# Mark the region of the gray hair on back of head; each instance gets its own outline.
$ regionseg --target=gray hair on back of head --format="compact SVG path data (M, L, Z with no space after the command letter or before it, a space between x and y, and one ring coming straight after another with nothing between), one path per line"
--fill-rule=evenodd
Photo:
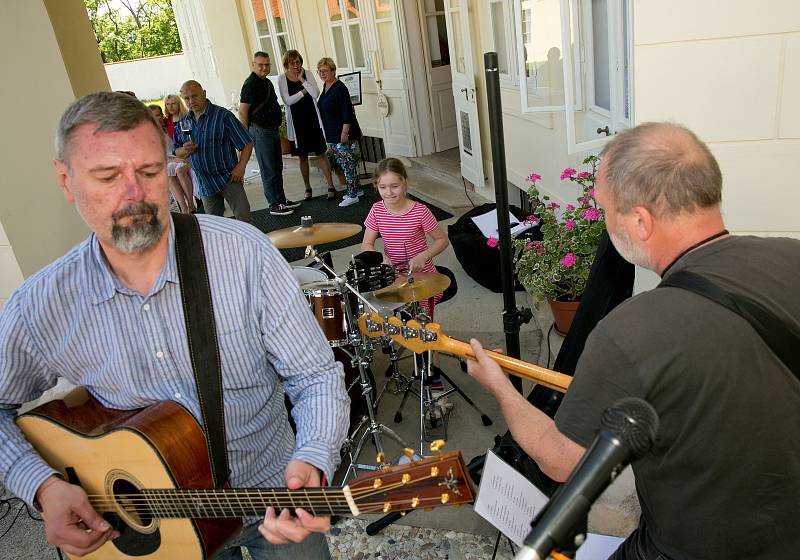
M643 206L656 216L675 216L718 205L721 201L722 177L719 165L707 146L692 131L678 124L653 122L642 124L619 134L603 150L601 164L608 189L617 212L625 213L635 206Z
M166 152L166 139L159 125L148 108L140 100L124 93L103 91L86 95L76 100L65 110L60 119L55 138L56 157L69 167L70 147L71 136L78 127L84 124L95 124L95 132L114 132L132 130L144 122L151 123L158 134L165 152Z

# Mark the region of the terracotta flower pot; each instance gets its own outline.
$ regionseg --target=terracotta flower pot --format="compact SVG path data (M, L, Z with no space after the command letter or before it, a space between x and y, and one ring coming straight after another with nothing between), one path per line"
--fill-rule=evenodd
M548 300L554 319L554 324L556 332L565 337L571 326L580 302L578 301L566 301Z

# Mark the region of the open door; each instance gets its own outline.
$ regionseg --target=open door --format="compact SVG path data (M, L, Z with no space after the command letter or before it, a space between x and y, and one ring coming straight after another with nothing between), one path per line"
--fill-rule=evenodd
M462 176L478 188L483 188L485 184L481 147L473 57L467 0L445 0L446 23L450 55L450 66L452 78L452 88L457 122Z

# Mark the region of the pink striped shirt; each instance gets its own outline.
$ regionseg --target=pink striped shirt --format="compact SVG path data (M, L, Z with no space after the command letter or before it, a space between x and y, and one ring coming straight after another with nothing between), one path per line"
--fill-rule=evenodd
M365 227L378 233L383 240L384 252L393 265L406 261L429 248L425 235L438 226L438 222L429 209L423 204L415 202L406 213L398 215L390 213L386 208L382 200L374 203L364 223ZM431 259L427 259L423 271L432 272L436 271Z

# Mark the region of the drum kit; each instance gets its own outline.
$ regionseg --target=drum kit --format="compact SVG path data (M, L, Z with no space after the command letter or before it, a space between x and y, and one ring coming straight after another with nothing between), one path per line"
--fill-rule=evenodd
M343 363L352 404L350 433L342 451L350 463L344 477L345 482L360 470L377 470L387 463L382 438L387 436L403 449L400 462L424 457L427 443L446 438L447 409L442 398L455 389L435 395L430 386L429 356L414 354L414 374L410 377L402 376L397 365L401 351L389 337L366 336L359 330L358 319L366 313L376 313L386 318L393 316L413 318L423 323L430 320L420 312L419 303L442 293L450 284L450 278L442 274L405 271L400 273L393 267L384 263L381 253L369 251L353 256L345 273L336 274L329 253L317 253L314 246L347 238L361 231L361 227L353 224L329 223L314 224L309 217L303 217L300 226L270 232L268 236L277 248L306 248L306 256L313 259L309 266L293 267L294 274L324 335L333 349L336 359ZM387 391L396 394L403 393L403 404L410 391L418 396L420 403L420 441L418 450L412 449L394 430L376 420L378 403ZM388 355L390 363L387 373L388 379L377 397L374 377L370 368L375 351L379 347ZM379 465L359 463L359 457L370 438L374 443ZM398 410L395 422L403 420Z

